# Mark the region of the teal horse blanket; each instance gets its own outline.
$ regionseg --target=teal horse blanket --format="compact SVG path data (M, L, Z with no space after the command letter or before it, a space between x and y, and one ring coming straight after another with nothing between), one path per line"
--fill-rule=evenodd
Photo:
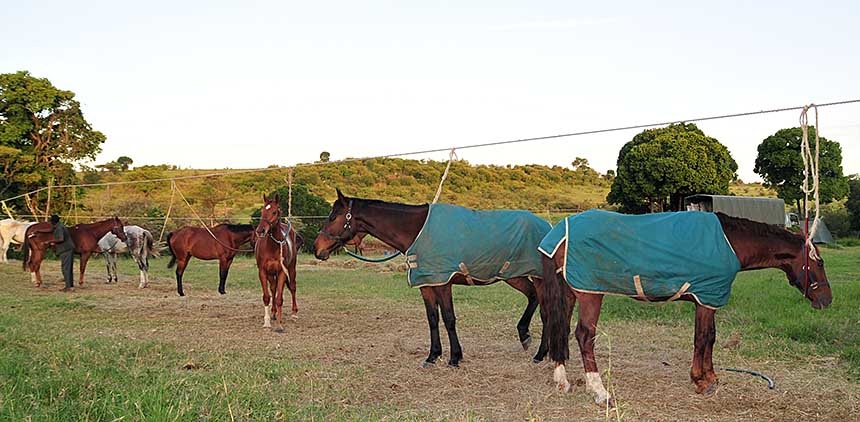
M567 240L563 272L568 284L573 288L580 291L622 295L645 299L674 300L684 294L692 295L698 303L713 308L721 307L728 302L731 286L740 268L740 264L715 214L695 211L636 215L626 215L600 210L590 210L566 218L555 226L541 241L539 249L544 255L553 256L563 240Z
M421 231L406 253L408 268L408 284L413 287L441 285L448 283L452 276L459 273L465 275L469 284L527 276L540 277L542 272L541 256L536 248L552 227L549 223L529 212L508 210L478 211L450 204L431 204L429 210L428 217Z

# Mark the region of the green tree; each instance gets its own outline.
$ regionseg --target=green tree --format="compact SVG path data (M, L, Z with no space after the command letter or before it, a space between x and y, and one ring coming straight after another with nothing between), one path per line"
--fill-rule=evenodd
M319 158L320 158L320 162L326 163L330 161L330 153L326 151L322 151L324 152L321 152Z
M779 130L767 138L758 146L758 155L756 159L754 171L764 179L766 187L774 189L779 197L789 203L794 203L799 211L801 207L800 201L805 197L801 189L804 178L804 170L803 161L800 151L802 132L800 127ZM821 137L820 142L819 171L819 193L821 202L826 203L843 198L848 194L848 181L842 172L842 162L841 147L838 142ZM814 140L815 132L815 127L809 127L809 138Z
M849 191L848 198L846 202L846 207L849 213L850 219L850 226L852 230L860 230L860 175L853 175L848 182L849 184Z
M607 202L620 205L621 211L637 213L680 209L684 196L697 193L728 194L728 185L736 176L737 165L726 147L714 138L705 135L696 125L681 123L662 128L644 130L621 148L617 162L617 174L613 181Z
M313 193L304 184L294 184L292 191L292 214L297 217L310 216L314 218L296 218L292 220L296 230L304 239L303 249L307 252L313 252L313 242L326 219L317 217L329 215L331 206L325 199ZM269 194L270 198L275 193L279 194L279 205L285 218L289 208L289 187L282 186ZM251 222L255 225L259 223L260 209L256 208L251 215Z
M4 176L0 183L0 196L11 196L43 187L53 178L56 183L74 183L76 179L72 164L81 160L94 159L106 137L92 128L85 118L74 93L54 87L48 79L32 77L26 70L14 73L0 74L0 148ZM37 210L40 198L33 197ZM62 194L57 192L57 200L62 199Z
M117 158L116 162L120 167L122 171L127 171L133 163L133 159L129 157L125 156L121 156Z

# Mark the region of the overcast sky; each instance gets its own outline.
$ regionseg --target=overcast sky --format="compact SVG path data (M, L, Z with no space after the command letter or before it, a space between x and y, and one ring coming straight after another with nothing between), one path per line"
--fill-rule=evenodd
M324 149L335 159L384 154L754 110L860 98L860 2L720 2L703 7L702 2L444 1L245 2L185 1L68 1L6 2L0 30L0 73L27 70L77 94L89 121L109 137L97 163L128 154L136 165L166 163L195 168L241 168L314 161ZM474 163L567 165L579 155L602 172L615 167L618 149L636 133L632 131L461 151L458 155ZM780 128L797 126L798 112L701 123L703 131L725 143L738 163L742 180L759 180L753 171L757 143ZM860 104L821 109L821 135L842 143L845 173L860 173ZM448 155L440 152L428 157L442 161Z

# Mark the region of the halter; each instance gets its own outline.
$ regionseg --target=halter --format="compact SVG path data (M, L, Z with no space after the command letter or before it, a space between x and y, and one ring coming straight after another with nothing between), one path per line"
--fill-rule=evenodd
M347 241L354 237L354 233L352 233L352 221L353 217L352 213L353 201L354 200L350 199L347 211L345 215L345 223L343 226L343 232L339 235L334 235L327 232L324 228L320 230L319 234L325 237L330 240L343 244Z

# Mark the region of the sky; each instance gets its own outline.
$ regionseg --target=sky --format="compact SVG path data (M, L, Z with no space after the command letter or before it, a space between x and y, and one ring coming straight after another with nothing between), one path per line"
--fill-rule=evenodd
M371 156L723 114L860 98L859 2L727 1L706 5L701 2L457 1L280 1L143 1L67 1L7 2L0 9L0 73L26 70L76 94L90 123L108 137L96 164L124 155L134 158L135 165L168 163L185 168L253 168L316 161L321 151L330 151L332 159ZM575 157L584 157L600 172L615 168L618 150L638 132L621 132L458 151L458 157L473 163L570 165ZM700 123L700 128L726 145L739 165L738 176L745 181L761 180L753 171L757 144L781 128L797 126L799 112L789 112ZM820 109L820 134L842 144L844 173L860 173L860 104ZM419 157L446 160L445 152Z

